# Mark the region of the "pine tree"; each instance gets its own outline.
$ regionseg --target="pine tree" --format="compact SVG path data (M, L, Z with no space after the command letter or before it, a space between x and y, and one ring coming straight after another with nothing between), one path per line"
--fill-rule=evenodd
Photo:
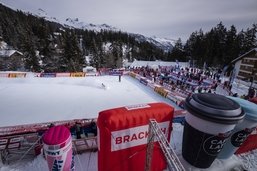
M174 60L173 61L177 60L180 61L186 61L186 54L184 50L184 48L182 44L182 40L179 38L176 42L174 47L170 55L170 58Z
M215 29L215 40L216 56L215 55L216 59L216 60L214 64L217 65L219 63L225 63L226 59L225 53L226 37L227 39L226 34L226 29L224 25L223 25L221 21L215 28L214 31Z
M226 49L225 53L227 58L226 59L225 63L227 64L234 59L237 58L240 51L239 43L237 35L237 31L234 25L233 24L230 28L230 30L228 30L227 35L226 43L225 47Z
M25 40L23 48L25 59L25 69L27 69L29 71L36 72L40 72L41 70L41 68L39 64L39 60L36 55L34 45L32 41L31 43L29 36L28 39Z
M62 71L66 71L75 72L82 71L83 68L85 63L85 59L84 59L81 51L79 47L79 42L73 30L70 30L70 31L64 34L64 52L63 57L60 61L62 65Z
M103 55L103 51L101 43L100 45L98 44L97 43L95 39L93 39L90 49L91 49L92 57L91 56L91 61L90 65L94 66L94 68L95 66L97 70L102 67L102 64L103 66L105 62L104 62L103 57L104 59ZM101 63L102 61L103 63Z
M248 28L243 34L244 34L244 40L242 42L242 53L245 53L249 51L257 46L257 42L256 44L257 40L256 37L257 30L257 26L255 23L252 28Z
M122 46L121 42L113 42L111 46L112 47L110 47L114 62L112 67L114 68L118 68L122 67L122 58L123 60Z
M204 35L201 29L197 32L197 31L192 33L187 41L185 45L185 54L193 61L197 61L197 63L196 63L199 67L203 65L204 62L208 61L208 54L206 58L206 53L205 44Z

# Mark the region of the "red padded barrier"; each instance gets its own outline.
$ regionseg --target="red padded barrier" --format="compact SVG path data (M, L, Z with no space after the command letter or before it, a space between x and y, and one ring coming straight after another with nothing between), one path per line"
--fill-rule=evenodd
M118 108L107 110L100 112L97 122L98 128L98 144L99 148L98 155L98 171L143 171L145 166L147 137L148 137L148 130L149 118L155 118L159 125L169 140L170 140L170 135L172 128L172 123L174 108L166 104L162 103L150 103L152 104L137 105ZM160 171L166 168L166 162L164 156L161 151L159 144L155 142L152 158L152 171Z

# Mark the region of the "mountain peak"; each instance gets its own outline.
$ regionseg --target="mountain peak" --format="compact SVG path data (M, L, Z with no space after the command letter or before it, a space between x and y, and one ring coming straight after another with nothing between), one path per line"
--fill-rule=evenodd
M99 32L102 30L108 30L117 31L118 29L112 26L108 25L104 23L105 24L98 24L98 25L96 24L88 23L80 21L79 18L73 18L75 19L69 18L66 19L64 24L67 26L68 26L76 28L85 30L85 29L89 30L93 30Z
M34 15L40 18L42 18L46 20L54 22L58 22L59 24L59 21L54 17L49 16L47 13L48 12L46 12L41 8L39 8L36 12L32 13Z
M162 38L154 36L152 37L151 38L158 42L163 43L161 44L166 44L168 46L172 45L173 47L177 41L177 40L169 38Z
M146 41L152 44L153 44L166 52L168 52L172 50L174 46L175 43L173 39L161 38L159 38L155 36L151 37L147 37L139 34L132 34L134 33L130 34L135 37L138 42L141 42Z

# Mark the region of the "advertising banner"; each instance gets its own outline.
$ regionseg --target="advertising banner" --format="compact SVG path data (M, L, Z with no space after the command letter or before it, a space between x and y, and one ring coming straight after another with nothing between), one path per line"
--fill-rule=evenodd
M85 77L85 73L83 72L73 72L75 73L70 73L70 76L73 77Z
M56 77L70 77L71 73L56 73Z
M148 82L145 78L141 78L140 80L140 84L141 83L147 86Z
M42 73L41 72L40 77L56 77L56 73Z
M165 97L169 94L168 93L163 87L158 87L157 85L154 89L154 91L161 95L161 96Z
M9 73L0 73L0 77L8 77L9 75Z
M109 74L110 75L116 76L123 75L123 71L110 71Z
M8 77L11 78L21 78L26 77L26 73L9 73Z
M129 75L134 78L136 77L136 74L132 72L130 72Z

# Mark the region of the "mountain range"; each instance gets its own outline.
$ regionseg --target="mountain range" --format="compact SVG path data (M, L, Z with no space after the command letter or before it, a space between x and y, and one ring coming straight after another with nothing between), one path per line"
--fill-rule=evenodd
M79 20L79 18L66 18L65 21L61 21L54 17L49 16L43 9L39 8L37 11L33 12L30 12L34 15L40 18L42 18L49 21L59 23L66 27L71 28L75 28L85 30L92 30L98 32L99 32L102 30L116 31L120 31L121 30L117 28L104 23L105 24L97 24L87 23ZM139 42L143 42L146 41L160 48L166 52L167 52L171 51L173 47L177 40L166 38L160 38L155 36L151 37L147 37L143 35L139 34L129 33L130 34L136 38Z
M0 4L0 41L7 43L9 49L16 50L24 54L21 62L7 61L0 66L0 70L10 70L11 64L15 62L15 66L11 70L20 70L57 72L76 71L81 71L81 68L90 64L96 68L105 67L115 68L123 66L124 61L145 60L163 60L168 61L172 60L169 55L173 47L174 40L151 37L147 37L143 35L126 32L112 26L105 24L95 24L82 22L77 18L68 18L62 21L54 17L49 16L43 9L39 9L35 12L27 11L23 11L11 8L4 5Z

